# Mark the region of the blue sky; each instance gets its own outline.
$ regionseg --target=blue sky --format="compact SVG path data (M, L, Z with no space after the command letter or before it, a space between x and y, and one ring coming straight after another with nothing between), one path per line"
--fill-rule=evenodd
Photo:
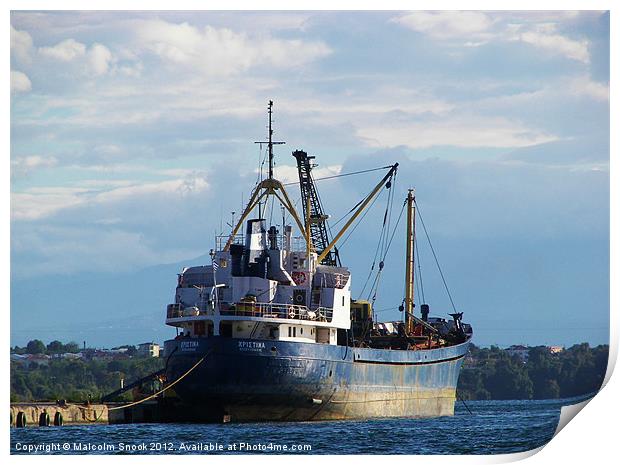
M407 187L415 187L421 209L456 304L474 325L479 345L608 343L609 331L609 14L604 12L430 12L317 12L12 12L11 19L11 276L14 290L35 289L42 282L71 282L86 273L109 279L164 264L187 262L208 252L214 233L247 196L255 181L259 151L252 141L264 139L266 102L274 99L276 137L288 143L276 149L277 175L287 182L297 175L290 152L298 147L318 156L317 176L400 163L396 192L403 198ZM32 337L82 340L81 331L54 334L45 331L63 306L61 292L39 301L35 310L24 292L14 292L11 303L12 342L22 344ZM361 289L374 255L383 207L381 200L341 251L354 273L354 294ZM339 219L378 179L376 174L319 183L327 212ZM385 319L395 319L402 294L402 257L396 248L388 258L376 307ZM437 314L451 311L430 257L422 255L425 296ZM136 304L122 316L151 318L163 327L165 298L159 307ZM122 336L112 328L87 335L94 344L123 343ZM136 329L133 343L152 338L147 327ZM36 313L40 334L26 334ZM120 302L133 297L125 287L114 298ZM169 298L173 298L174 270L169 279ZM107 320L104 316L88 315L89 321Z

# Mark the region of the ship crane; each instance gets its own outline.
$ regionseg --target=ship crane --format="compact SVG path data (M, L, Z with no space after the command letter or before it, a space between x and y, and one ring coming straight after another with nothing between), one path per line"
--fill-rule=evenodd
M328 263L331 259L335 265L338 255L335 246L352 224L368 206L384 185L389 184L398 167L398 163L390 166L388 172L373 189L355 208L354 212L346 223L329 243L327 233L320 237L320 243L314 243L315 239L312 235L313 231L313 225L320 225L315 231L315 234L322 234L322 231L317 232L321 227L325 228L325 219L319 219L323 216L316 190L312 185L312 191L308 190L311 182L302 183L302 188L308 189L305 197L302 192L302 198L305 202L304 208L305 224L298 215L282 183L273 177L273 145L285 144L282 142L273 142L272 115L273 102L270 100L268 105L269 129L267 141L261 141L256 143L268 145L269 155L269 177L261 181L255 188L244 210L234 226L222 251L229 251L237 233L250 214L261 202L272 196L276 197L284 208L290 213L307 244L308 255L319 246L317 263ZM312 194L317 198L313 208ZM310 167L306 174L310 179Z
M323 211L315 184L312 177L311 170L315 165L310 162L316 157L310 156L304 151L300 150L296 150L291 154L296 158L300 185L301 199L307 200L302 202L305 224L309 225L308 232L311 242L316 251L320 255L329 246L329 240L326 221L328 217ZM339 262L338 250L335 246L323 259L321 263L325 265L334 266L338 266Z

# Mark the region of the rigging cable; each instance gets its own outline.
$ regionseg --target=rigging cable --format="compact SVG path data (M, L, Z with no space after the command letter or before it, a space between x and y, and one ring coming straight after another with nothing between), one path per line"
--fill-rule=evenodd
M315 181L332 179L371 172L392 168L392 165L386 166L370 169L347 173L340 174L321 178L312 178L315 183ZM364 196L361 200L339 219L335 223L331 224L328 223L328 229L332 235L332 227L336 227L339 223L346 219L350 214L354 212L357 207L362 204L365 199L370 195L370 191L368 194ZM283 186L299 184L299 180L294 182L284 183ZM295 206L299 201L299 199L295 204ZM317 193L318 196L318 190ZM320 197L319 200L320 203Z
M265 164L267 157L267 151L266 149L263 155L262 145L259 145L259 155L258 164L259 166L257 174L257 179L254 187L258 186L263 179L262 173L264 164Z
M421 267L421 260L418 248L417 241L414 241L415 252L416 256L416 261L418 269L418 273L419 289L421 292L422 302L420 303L426 303L425 298L422 276Z
M406 201L401 208L397 221L393 228L392 233L386 247L384 255L382 257L380 264L380 268L378 272L375 280L376 284L375 294L373 297L373 302L376 298L376 291L378 288L378 283L383 266L382 266L387 256L389 250L394 238L395 234L398 229L398 226L402 217L406 203Z
M414 301L413 305L415 309L415 298L420 295L419 278L419 272L414 268L414 280L415 286ZM417 257L414 251L414 262Z
M341 249L343 246L348 240L353 233L362 222L365 217L372 208L372 207L381 196L382 191L373 199L371 203L367 206L365 211L355 225L347 235L342 241L340 244ZM362 201L364 200L363 198Z
M320 178L315 178L312 180L316 181L327 180L336 178L343 177L371 172L387 169L392 169L392 164L387 166L370 169L362 170L354 172L337 174L337 175L328 176ZM283 184L285 186L290 185L299 184L299 180L295 182L291 182Z
M328 216L324 221L326 228L328 244L330 243L334 235L333 234L329 222L327 222ZM317 196L318 201L322 210L323 203L318 189L315 188L315 192ZM337 264L341 264L338 256L338 250L334 245L334 256L337 261ZM316 180L312 174L311 170L309 174L313 184L314 184Z
M361 298L363 294L375 268L377 257L382 257L384 248L389 232L389 223L386 231L386 220L388 213L389 208L391 218L391 201L393 201L393 190L388 191L388 192L388 200L386 204L386 210L384 216L383 223L381 231L371 266L367 277L363 287L359 294ZM369 291L369 299L373 289L376 281L376 277Z
M378 242L377 245L373 259L372 265L371 266L367 277L363 287L359 294L361 298L371 277L376 263L376 260L379 254L379 250L380 242Z
M274 196L271 196L270 216L269 225L271 225L273 224L273 220L274 202ZM267 205L266 206L267 208ZM265 215L266 217L266 214Z
M258 186L263 180L263 176L262 174L264 165L267 159L267 150L263 156L262 147L261 143L259 146L259 165L256 182L253 190L255 190ZM261 202L258 203L259 213L259 217L261 212ZM242 200L242 212L243 210L243 198Z
M333 224L333 228L345 219L356 210L356 208L360 206L369 195L371 194L372 190L371 190L356 204L346 213L339 219Z
M380 237L381 251L381 259L379 263L379 268L369 294L369 301L370 299L370 294L373 293L372 302L374 304L377 294L386 256L388 251L388 239L390 230L391 214L393 207L396 177L395 175L387 182L386 187L390 189L388 192L388 200L384 216L382 230ZM386 227L386 221L387 223L387 230Z
M456 309L445 279L431 241L423 220L419 207L414 198L414 203L417 209L419 218L424 230L427 239L432 253L439 271L441 277L453 309L456 314Z

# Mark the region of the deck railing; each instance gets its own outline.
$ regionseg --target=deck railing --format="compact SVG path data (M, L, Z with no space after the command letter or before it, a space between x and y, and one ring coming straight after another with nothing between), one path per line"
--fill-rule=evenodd
M239 302L232 305L222 304L220 310L221 315L247 316L251 317L274 318L280 318L304 320L327 322L331 322L333 315L333 308L319 307L311 309L302 305L270 303Z
M181 308L181 304L169 304L167 307L167 312L166 314L167 318L176 318L196 316L207 315L213 315L215 311L211 308L210 303L208 303L204 305L198 305L187 307Z
M331 322L333 315L333 308L319 307L311 309L305 306L288 304L269 303L239 302L233 304L221 303L220 308L220 315L227 316L239 316L269 318L278 318L304 320L324 322ZM208 306L201 308L198 306L186 307L182 309L180 304L169 304L167 307L167 318L176 318L207 315L211 315L215 312Z
M307 250L306 239L302 236L290 236L290 250L299 252ZM231 236L225 235L217 235L215 239L216 250L222 250ZM278 249L285 249L285 243L286 239L284 234L277 234L276 237ZM232 244L245 244L245 234L236 234L233 239ZM269 244L269 239L267 239L267 244ZM268 233L266 238L269 238Z

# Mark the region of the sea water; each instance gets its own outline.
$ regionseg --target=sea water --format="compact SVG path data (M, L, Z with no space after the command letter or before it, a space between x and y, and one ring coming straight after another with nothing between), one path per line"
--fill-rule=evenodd
M332 421L288 423L204 424L140 424L118 425L83 425L56 427L11 428L11 454L497 454L523 452L542 446L551 440L558 424L561 406L576 403L581 400L565 400L539 401L484 401L456 402L454 416L428 419L401 418L358 421Z

